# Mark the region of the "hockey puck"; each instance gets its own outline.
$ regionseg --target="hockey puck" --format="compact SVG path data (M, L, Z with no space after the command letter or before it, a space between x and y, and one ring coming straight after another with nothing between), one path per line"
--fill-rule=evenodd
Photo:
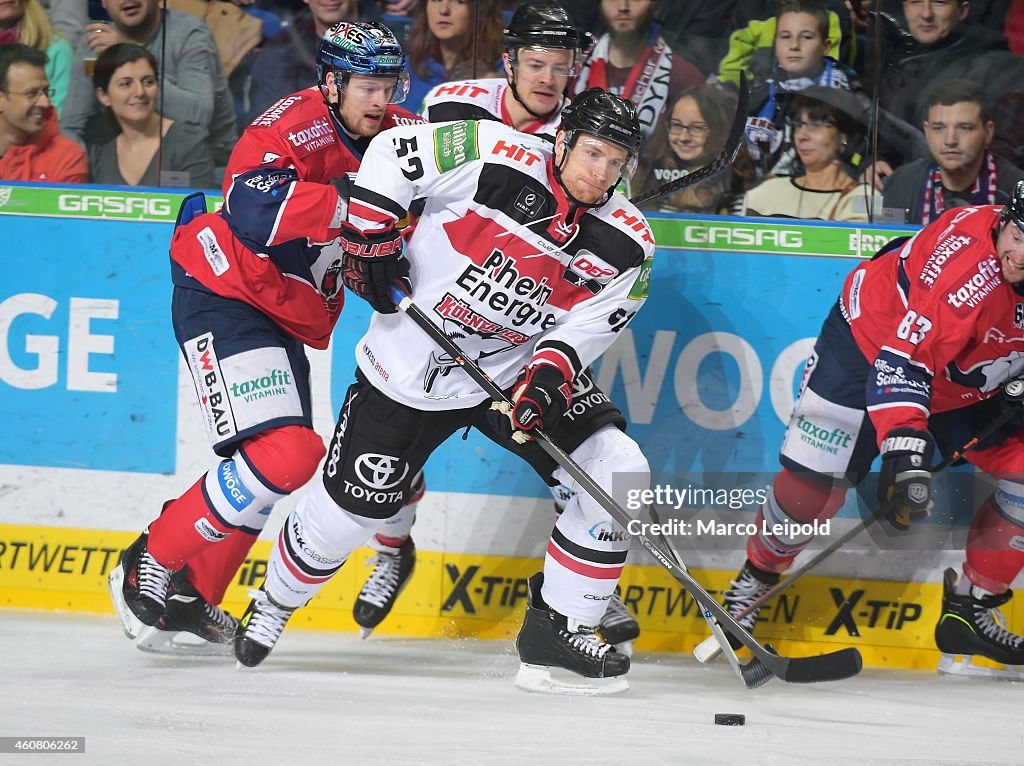
M714 722L716 725L733 726L741 726L745 725L745 714L723 713L717 713L714 717Z

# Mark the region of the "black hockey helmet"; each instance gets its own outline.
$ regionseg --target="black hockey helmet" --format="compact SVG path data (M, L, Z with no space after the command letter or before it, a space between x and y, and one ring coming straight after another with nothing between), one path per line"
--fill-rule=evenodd
M1004 223L1011 220L1024 232L1024 180L1019 180L1016 184L1010 197L1003 209L1000 215L1000 223Z
M563 109L559 129L565 132L570 148L574 143L578 133L587 133L612 142L626 149L631 159L635 159L643 137L641 127L635 106L631 102L597 87L592 87L576 95L568 105Z
M509 53L521 47L532 47L576 50L578 59L582 39L580 31L576 28L567 12L559 6L537 3L526 3L517 8L504 32L504 47Z

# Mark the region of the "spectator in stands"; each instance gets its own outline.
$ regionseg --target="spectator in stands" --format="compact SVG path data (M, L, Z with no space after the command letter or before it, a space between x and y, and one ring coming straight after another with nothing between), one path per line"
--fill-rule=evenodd
M103 144L89 147L90 180L95 183L115 185L216 188L212 159L206 146L205 135L197 126L163 117L157 110L159 87L157 60L146 48L132 44L115 44L98 56L92 79L98 100L108 111L108 117L116 126L117 136Z
M871 193L869 185L854 181L847 164L848 154L861 136L861 127L852 116L819 98L828 98L836 90L817 88L814 99L805 93L795 96L791 104L792 129L797 152L805 171L802 176L770 178L752 189L743 196L740 214L748 216L779 217L855 222L868 222L867 207L855 204L858 198L866 199ZM858 206L865 212L857 212Z
M636 104L645 138L654 135L668 105L674 103L685 88L705 82L704 75L692 64L673 52L660 33L660 27L654 20L658 7L656 0L601 0L600 10L602 21L608 31L600 37L584 62L581 73L573 87L574 95L590 87L601 87Z
M161 12L158 0L103 0L103 5L111 17L113 24L89 23L75 53L70 90L61 119L62 129L83 145L103 143L110 138L109 127L102 117L92 84L86 76L84 62L87 53L98 54L115 43L133 43L147 48L162 66L163 114L173 120L195 124L207 133L215 163L219 166L224 165L238 135L232 99L213 38L206 24L195 16L170 10Z
M907 223L928 224L946 210L958 206L1005 204L1009 199L1018 180L1024 179L1024 173L1002 158L994 156L988 148L992 141L995 127L985 113L983 89L976 83L961 78L938 83L931 89L927 101L928 111L924 129L931 151L931 157L914 161L897 168L887 182L884 191L884 206L905 210Z
M738 3L734 17L735 31L730 35L728 51L719 66L719 70L712 81L734 87L738 86L740 72L744 72L753 81L762 82L771 76L776 63L775 51L778 42L777 25L780 16L787 13L804 13L818 18L823 15L827 20L824 31L818 33L827 53L835 59L840 59L839 52L844 48L847 33L843 20L847 12L841 0L835 8L836 0L810 0L806 2L790 2L786 0L773 0L769 2L743 2Z
M1022 90L1024 79L1024 61L1008 50L1006 40L1000 33L980 24L968 23L969 3L965 0L903 0L902 6L910 35L903 35L903 45L895 45L891 38L884 44L885 62L879 89L881 105L897 117L914 125L921 125L927 117L926 95L930 84L952 79L969 79L982 86L985 103L991 104L1001 97ZM879 189L902 156L884 156L877 166L877 173L868 173ZM996 133L1010 133L1015 126L996 121Z
M0 47L0 179L18 181L39 181L69 183L83 183L87 180L88 170L85 154L75 142L60 134L56 113L51 102L53 92L46 75L46 54L28 46L17 43Z
M829 55L831 44L828 35L831 14L816 0L781 0L776 7L774 48L756 50L749 63L754 80L751 86L751 102L753 109L747 124L747 146L756 168L757 178L769 175L790 175L801 170L794 166L796 154L785 117L789 98L794 94L814 85L849 90L853 85L860 92L860 87L854 76ZM869 107L866 96L863 100L865 112Z
M696 85L686 89L673 105L666 124L666 130L651 138L647 154L642 158L640 167L632 182L632 192L645 192L682 177L708 164L723 150L737 105L725 94L711 85ZM649 203L644 209L666 212L712 214L720 212L723 196L729 185L729 173L726 171L696 185Z
M54 94L51 101L59 117L68 91L72 53L71 45L55 32L39 0L8 0L0 3L0 46L19 42L47 54L46 74Z
M488 62L486 69L476 73L475 77L492 77L501 70L502 38L502 23L496 0L427 0L415 12L415 21L410 31L408 48L411 84L410 91L404 106L411 111L418 111L426 94L434 87L451 79L450 72L464 62ZM474 18L478 19L476 40L473 31Z
M40 0L54 31L66 40L73 51L77 44L85 26L88 20L88 4L79 0Z
M249 123L279 99L309 87L309 83L316 82L316 54L319 43L327 29L342 20L355 21L360 19L358 0L305 0L307 8L294 16L283 30L264 44L253 60L245 123Z

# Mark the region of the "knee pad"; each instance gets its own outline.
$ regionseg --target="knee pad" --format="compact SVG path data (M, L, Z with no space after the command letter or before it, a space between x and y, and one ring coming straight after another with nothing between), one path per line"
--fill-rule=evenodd
M973 584L993 593L1002 593L1007 589L1024 566L1024 487L1020 483L1000 480L995 494L983 503L975 514L968 532L964 573Z
M311 429L303 426L292 425L263 432L244 442L240 450L267 485L284 494L289 494L302 487L311 479L326 451L322 438Z
M829 480L819 481L805 474L793 472L785 468L775 476L770 493L758 513L756 520L757 531L748 539L747 556L753 564L764 571L783 572L796 556L812 541L814 535L765 533L766 528L773 529L775 525L805 524L834 517L845 500L847 489L833 486Z
M593 433L570 455L594 481L612 495L621 508L625 509L632 492L646 490L650 488L650 467L638 444L615 426L606 426ZM565 505L567 510L578 504L584 517L591 525L610 520L609 514L560 466L553 474L553 478L561 484L560 491L569 495Z
M203 491L210 507L219 520L234 528L242 527L252 533L258 533L265 525L271 507L278 501L303 485L312 477L325 451L322 441L312 430L301 426L290 426L265 432L245 441L233 456L220 461L208 471L203 483Z

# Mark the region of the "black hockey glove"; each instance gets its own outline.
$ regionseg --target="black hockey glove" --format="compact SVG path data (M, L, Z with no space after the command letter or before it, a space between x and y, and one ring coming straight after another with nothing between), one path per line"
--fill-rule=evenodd
M346 224L340 236L340 244L343 251L342 277L345 285L354 293L368 302L378 312L386 314L395 313L398 309L390 294L390 285L395 284L407 294L411 294L412 286L409 277L409 264L403 253L404 244L400 233L393 229L377 233L365 234Z
M907 531L912 520L926 517L933 503L930 488L933 457L935 449L933 440L929 432L906 428L892 430L881 445L882 464L879 477L878 496L881 511L892 526L900 531Z
M568 409L572 400L572 383L566 381L560 371L549 363L523 367L512 389L512 408L509 412L507 405L497 403L493 404L488 414L491 422L499 433L520 443L526 441L524 432L539 427L544 430L550 430Z

